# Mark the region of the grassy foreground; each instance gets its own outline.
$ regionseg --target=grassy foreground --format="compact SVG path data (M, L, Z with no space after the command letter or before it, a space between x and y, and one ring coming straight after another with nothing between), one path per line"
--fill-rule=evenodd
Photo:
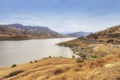
M0 80L120 80L120 53L117 53L106 56L107 57L91 60L87 60L81 63L76 62L76 59L74 58L48 58L40 60L39 60L25 64L21 65L19 65L12 67L4 68L0 69Z

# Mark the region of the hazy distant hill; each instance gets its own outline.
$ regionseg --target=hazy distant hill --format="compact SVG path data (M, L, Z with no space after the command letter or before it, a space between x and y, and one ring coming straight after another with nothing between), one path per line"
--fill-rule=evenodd
M50 28L39 26L26 26L19 24L11 24L9 25L0 25L0 40L11 39L25 39L40 38L54 38L65 37L65 36L54 31L49 29Z
M116 26L114 26L105 30L92 34L87 37L90 39L96 40L102 42L115 43L120 43L120 25Z
M84 32L80 31L80 32L71 33L67 34L67 36L76 37L88 36L90 33L91 32Z

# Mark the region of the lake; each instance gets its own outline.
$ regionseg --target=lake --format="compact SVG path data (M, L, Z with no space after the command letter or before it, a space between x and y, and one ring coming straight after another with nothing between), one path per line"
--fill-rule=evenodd
M69 48L61 46L55 45L58 43L71 40L76 38L55 38L53 39L43 39L29 40L13 41L0 41L0 67L7 66L11 66L13 64L20 64L32 61L39 59L40 59L51 56L57 57L61 56L66 57L72 57L70 56L74 55L72 51Z

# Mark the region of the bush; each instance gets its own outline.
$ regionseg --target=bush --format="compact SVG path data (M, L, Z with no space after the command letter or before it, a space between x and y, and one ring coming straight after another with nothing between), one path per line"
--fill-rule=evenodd
M60 58L63 58L61 55Z
M30 61L30 64L34 62Z
M3 78L7 78L12 77L24 71L20 70L18 71L16 71L12 72Z
M58 70L57 68L54 72L55 75L60 74L64 71L60 68Z
M75 57L73 54L72 56L73 60Z
M51 58L51 56L48 57Z
M34 62L38 62L36 59Z
M81 63L85 61L84 60L80 58L77 58L76 61L77 63Z
M14 64L10 67L18 67L16 66L18 65Z
M113 43L115 41L113 40L108 40L107 43Z
M97 56L96 55L92 55L91 58L97 58Z
M79 55L82 59L86 59L87 56L86 53L80 53Z

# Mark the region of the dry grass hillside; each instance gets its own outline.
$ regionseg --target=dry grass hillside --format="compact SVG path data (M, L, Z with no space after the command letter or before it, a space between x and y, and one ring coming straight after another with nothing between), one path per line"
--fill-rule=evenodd
M71 41L59 43L59 45L70 47L71 50L76 54L77 54L81 56L85 55L87 57L94 57L92 56L96 57L94 56L99 57L103 57L112 53L115 53L120 51L120 26L118 25L119 26L115 26L99 32L92 34L86 37L81 37L77 39Z
M65 42L60 43L59 45L70 47L70 48L75 54L79 55L81 59L80 59L83 65L82 70L80 68L80 72L77 75L79 74L80 77L75 76L78 77L72 80L120 80L120 25L118 25L96 33L90 35L86 37L81 37L77 39L71 41ZM94 61L91 61L92 59ZM88 61L89 59L90 61Z
M67 58L49 58L32 62L26 64L14 66L15 67L5 68L1 68L0 71L0 80L120 80L120 53L114 53L116 54L112 54L103 58L101 58L93 60L86 60L86 61L81 63L77 63L75 58L71 59Z
M105 42L118 44L119 43L120 45L120 25L116 26L114 26L105 30L92 34L88 36L89 39L98 40L96 41Z

